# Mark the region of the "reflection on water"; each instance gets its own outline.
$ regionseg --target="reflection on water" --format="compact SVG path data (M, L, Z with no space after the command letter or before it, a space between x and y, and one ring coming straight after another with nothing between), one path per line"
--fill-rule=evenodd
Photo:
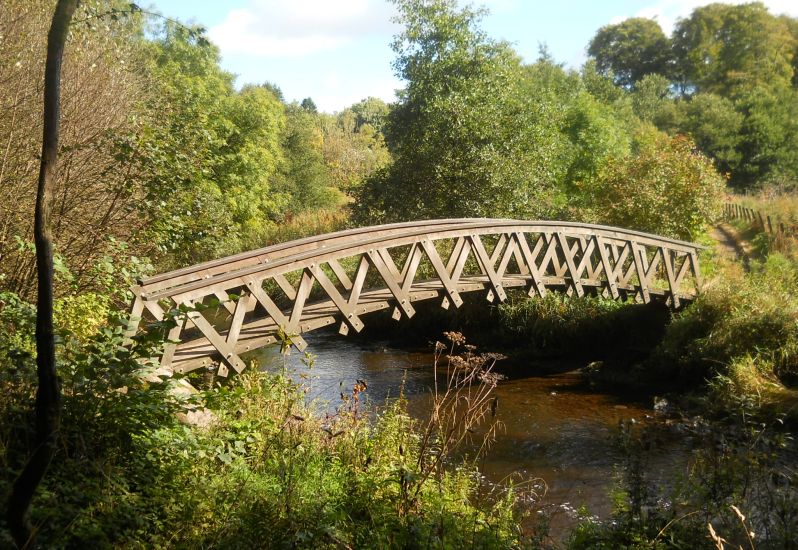
M508 377L494 390L499 403L497 416L505 427L480 464L483 473L490 482L500 482L511 476L517 481L541 477L549 488L542 505L552 514L552 531L560 531L573 522L575 510L584 504L593 516L606 517L611 511L609 493L616 477L616 465L621 458L613 441L620 421L653 422L650 400L628 395L601 393L585 385L576 372L531 377L515 369L503 369L500 364L497 370ZM411 414L421 417L427 411L433 381L431 344L424 350L411 351L393 348L380 341L366 342L346 339L331 333L308 334L309 349L316 357L313 369L303 366L302 355L295 351L285 359L275 347L258 350L253 356L264 369L277 373L284 368L292 377L310 387L308 397L331 409L340 403L340 393L349 394L356 380L365 380L368 385L367 394L373 404L381 404L389 397L397 396L403 382ZM665 478L671 476L680 464L684 464L686 452L677 440L663 432L658 452L649 456L650 470Z

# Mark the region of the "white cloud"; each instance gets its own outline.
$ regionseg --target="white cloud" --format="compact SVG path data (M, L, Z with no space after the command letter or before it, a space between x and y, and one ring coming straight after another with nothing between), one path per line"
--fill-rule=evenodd
M393 8L382 0L250 0L245 7L230 11L224 21L209 30L209 38L220 47L223 54L246 54L262 57L299 57L318 52L335 49L350 43L358 38L376 34L390 34L392 30L390 19Z
M688 17L694 9L717 1L719 0L659 0L639 10L630 16L652 18L657 20L666 34L670 34L679 18ZM798 16L798 0L762 0L771 12L778 15L783 14ZM739 4L750 2L752 0L723 0L724 3ZM612 19L616 22L620 22L628 16L618 16Z
M311 96L320 110L327 112L335 112L355 103L368 97L377 97L387 102L396 101L395 91L403 86L402 82L395 78L373 79L354 87L345 85L338 73L331 72L324 76L325 85Z

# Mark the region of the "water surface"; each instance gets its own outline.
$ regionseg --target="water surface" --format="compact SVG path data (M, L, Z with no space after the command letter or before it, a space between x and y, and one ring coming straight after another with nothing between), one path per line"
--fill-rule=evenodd
M534 482L539 491L546 494L533 504L551 515L552 530L556 533L573 524L577 508L586 507L593 516L606 517L611 513L610 493L617 478L617 465L622 459L616 441L619 424L624 421L656 426L659 421L653 411L651 397L591 388L574 369L580 365L549 365L544 369L537 365L503 367L500 362L496 370L506 377L497 387L494 394L498 399L497 416L503 426L496 440L480 462L480 469L489 483L498 483L512 477L515 482L541 479L546 483ZM423 418L429 407L429 398L433 385L433 356L431 342L417 349L397 349L384 342L347 339L333 333L315 332L306 336L310 352L316 357L310 370L302 362L303 355L295 351L286 358L275 347L260 349L253 355L267 371L278 372L284 369L296 380L310 387L308 396L333 411L341 402L341 392L348 395L357 380L364 380L368 386L366 393L372 404L383 404L388 397L396 397L403 386L410 413ZM648 458L653 478L668 479L685 464L686 451L675 436L663 430L655 449ZM543 370L558 370L557 374L537 374Z

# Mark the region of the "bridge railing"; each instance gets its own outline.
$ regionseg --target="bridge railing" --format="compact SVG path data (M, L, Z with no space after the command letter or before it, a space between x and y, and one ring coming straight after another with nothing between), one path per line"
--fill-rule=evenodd
M557 288L580 296L588 291L646 302L658 295L674 307L695 296L701 286L697 245L630 230L579 223L485 219L423 221L351 230L274 246L146 279L135 290L134 319L146 313L161 321L169 309L182 306L190 311L168 337L180 344L168 344L161 363L181 372L210 365L214 357L221 358L220 374L227 374L229 366L239 372L245 365L239 354L276 341L280 333L291 335L292 342L301 349L306 345L300 334L338 322L342 333L363 328L362 315L392 306L395 319L415 314L412 302L439 297L443 307L460 306L462 292L484 290L489 301L506 299L505 287L525 287L530 295L544 296L548 290ZM227 314L208 313L199 307L210 298L219 301ZM128 332L132 335L137 328L134 321Z

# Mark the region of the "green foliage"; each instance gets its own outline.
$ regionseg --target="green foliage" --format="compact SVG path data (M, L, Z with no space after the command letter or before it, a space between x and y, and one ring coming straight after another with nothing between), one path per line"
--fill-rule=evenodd
M730 376L739 389L743 390L754 378L762 382L782 380L788 382L798 379L798 309L793 290L798 280L798 268L795 261L773 252L763 263L754 263L750 273L730 267L706 289L692 305L674 319L661 346L652 359L652 364L691 381L711 380L718 375ZM746 372L739 369L746 365L750 368Z
M601 27L588 46L588 54L596 60L598 70L603 73L612 75L617 85L629 88L633 87L644 77L651 74L668 75L670 71L670 42L663 32L660 26L655 20L644 18L629 18L620 23Z
M798 90L784 86L780 87L757 86L753 89L740 95L736 103L744 117L740 147L742 161L733 182L740 187L763 182L776 176L787 176L794 179L798 173Z
M595 184L585 190L589 198L585 207L592 210L592 219L601 223L634 229L687 240L695 239L719 212L723 189L723 180L717 173L709 159L696 150L692 142L684 136L670 137L657 131L643 130L636 138L636 154L612 159Z
M390 220L438 217L513 215L541 215L552 208L555 198L550 182L559 180L556 165L547 161L556 156L556 144L550 138L554 128L541 122L551 115L545 105L535 104L523 92L520 60L508 45L490 40L476 27L481 13L468 9L458 10L453 1L424 2L417 0L397 1L403 30L394 43L396 73L409 83L388 116L386 139L395 162L368 181L357 197L357 214L365 221L380 219Z
M742 130L744 119L743 114L738 111L732 101L724 97L709 93L698 93L680 104L683 118L679 127L693 139L701 151L713 158L719 171L726 173L735 172L742 159L740 148L743 137Z
M581 339L582 343L588 344L596 333L605 334L613 324L613 314L623 308L623 303L615 300L598 297L571 298L555 292L551 292L541 299L518 298L499 305L500 324L511 334L510 341L521 342L547 354L562 353L570 349L585 349L580 345L575 344L573 338Z
M332 185L330 174L324 160L323 149L323 136L315 121L314 113L304 107L291 106L287 107L287 128L284 136L283 147L286 153L287 160L277 188L283 193L290 197L287 207L287 214L294 214L304 211L337 205L342 202L342 195Z
M168 252L177 264L191 263L238 249L238 239L263 229L282 211L289 197L272 191L271 182L284 162L281 138L286 122L283 104L266 88L249 86L236 93L233 84L233 77L219 68L218 50L196 33L171 23L165 25L148 46L149 63L146 69L156 86L134 141L121 149L122 158L136 168L148 194L141 210L153 220L147 237L153 239L161 252Z
M798 47L798 21L793 17L772 15L760 1L738 5L715 3L695 9L690 16L679 20L670 41L659 35L660 54L643 55L643 45L653 43L659 27L653 20L631 19L601 29L591 43L591 52L600 71L609 74L616 70L616 81L623 86L634 86L631 95L636 114L642 119L673 135L680 133L688 134L704 153L712 157L720 171L730 174L730 183L739 188L752 188L773 177L793 178L798 174L796 117L798 71L796 63ZM670 57L665 70L645 71L641 65L654 59ZM632 78L631 67L648 76ZM681 98L673 97L676 91L681 92ZM643 33L642 27L649 28L649 34ZM648 42L638 36L648 36Z
M389 112L389 106L379 98L369 97L353 105L349 108L354 114L356 118L355 129L359 131L364 125L369 125L377 132L381 132Z
M772 15L760 1L738 5L716 3L695 9L689 17L679 20L673 34L673 45L676 62L676 73L682 88L728 95L736 88L750 89L761 83L767 85L790 85L793 77L792 56L795 46L795 39L784 19Z
M536 217L568 217L569 202L574 202L575 185L594 180L611 157L627 155L635 116L611 81L597 74L581 76L556 64L544 50L536 63L524 67L508 44L490 40L478 26L481 13L457 8L453 2L398 2L403 31L394 42L397 74L409 83L389 114L384 132L395 162L371 177L356 194L355 215L362 222L459 216Z
M676 107L673 100L670 81L664 76L657 74L650 74L645 76L637 82L631 96L634 113L644 122L651 123L662 129L672 130L675 125L675 115Z
M371 421L366 416L356 390L333 415L319 415L305 401L305 392L282 376L272 376L252 369L231 383L188 398L173 389L181 383L161 374L148 358L158 354L163 337L176 320L169 320L125 347L121 323L111 324L82 339L65 332L59 346L59 371L63 392L63 416L57 453L33 507L40 541L50 548L99 547L219 547L374 548L405 548L419 543L428 548L472 547L507 548L524 546L512 490L495 499L483 496L477 470L470 464L427 471L425 464L444 464L434 440L423 439L423 427L409 416L402 398L389 404ZM0 478L0 494L5 494L15 472L22 466L34 433L30 409L36 379L31 340L34 309L12 295L3 294L1 314L0 360L0 463L7 474ZM0 544L9 545L8 535L0 518Z

